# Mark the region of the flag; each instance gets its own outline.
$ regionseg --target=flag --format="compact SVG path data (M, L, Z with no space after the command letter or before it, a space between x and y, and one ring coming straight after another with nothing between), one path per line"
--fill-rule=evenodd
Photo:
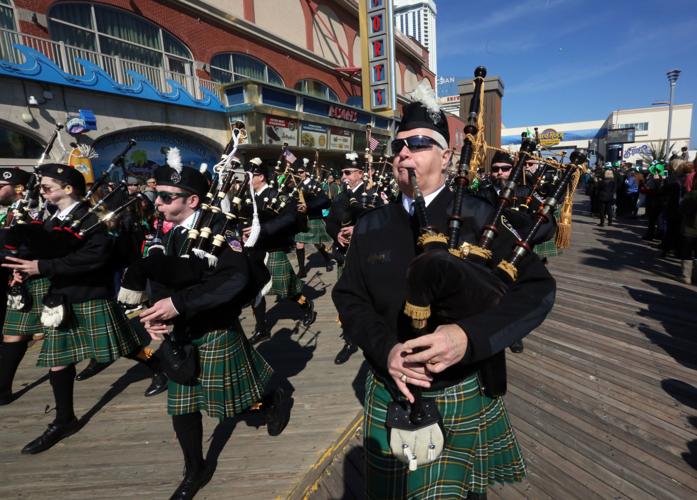
M283 154L283 155L288 162L292 164L293 163L297 160L297 157L288 149L286 149Z
M369 148L371 152L375 150L380 143L379 142L379 141L371 136L369 139Z

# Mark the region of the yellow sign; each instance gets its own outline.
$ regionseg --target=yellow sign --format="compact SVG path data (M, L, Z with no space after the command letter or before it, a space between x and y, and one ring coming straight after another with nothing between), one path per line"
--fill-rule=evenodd
M559 132L550 128L545 130L539 134L540 142L541 146L554 146L559 144L563 139L563 132Z

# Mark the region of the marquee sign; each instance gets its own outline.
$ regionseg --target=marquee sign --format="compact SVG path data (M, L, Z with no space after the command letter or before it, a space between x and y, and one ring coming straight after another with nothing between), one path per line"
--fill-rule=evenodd
M363 45L363 62L362 67L364 109L374 111L391 111L396 109L395 80L395 66L393 54L394 50L392 0L361 0L360 6L361 26L361 39L366 41Z

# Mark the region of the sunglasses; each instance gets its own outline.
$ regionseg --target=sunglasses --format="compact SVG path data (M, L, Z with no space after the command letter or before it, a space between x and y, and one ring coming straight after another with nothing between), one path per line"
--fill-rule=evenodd
M504 172L509 171L513 168L509 166L492 166L491 169L492 172L497 172L502 171Z
M341 174L344 175L348 176L357 171L359 171L359 169L345 169L341 171Z
M156 196L160 198L164 204L170 204L173 200L180 197L184 198L190 196L190 193L182 192L167 192L157 191Z
M434 139L430 137L421 135L417 135L402 139L395 139L391 141L390 146L392 154L397 155L406 146L410 152L416 152L429 149L433 146L440 146L440 144Z
M63 189L61 186L55 187L48 186L46 185L41 184L40 183L39 188L40 191L48 194L59 189Z

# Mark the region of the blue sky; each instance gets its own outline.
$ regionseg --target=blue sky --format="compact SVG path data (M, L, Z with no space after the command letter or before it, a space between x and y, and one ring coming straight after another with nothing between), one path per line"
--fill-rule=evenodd
M669 100L669 88L666 72L677 67L682 71L676 87L674 103L697 103L697 0L492 0L476 2L461 0L437 0L437 50L439 76L471 77L475 66L486 65L489 75L499 75L504 82L503 121L507 127L560 122L603 119L613 110L649 106L652 102ZM697 148L697 108L693 112L691 148Z

